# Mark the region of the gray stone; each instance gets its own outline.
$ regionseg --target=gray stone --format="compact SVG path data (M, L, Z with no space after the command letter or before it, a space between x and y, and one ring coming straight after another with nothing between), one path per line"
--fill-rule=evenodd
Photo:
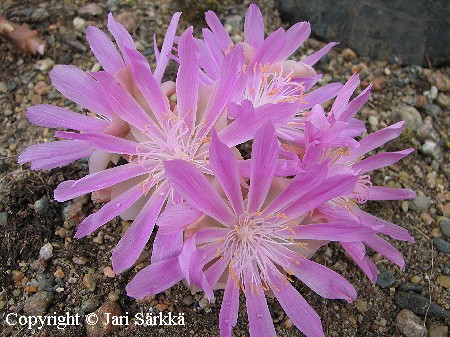
M439 141L439 136L437 132L434 128L433 125L433 121L432 117L428 116L426 117L425 117L421 125L418 127L417 132L418 137L422 140L430 139L430 138L434 140L435 141Z
M442 272L446 275L450 275L450 264L444 264L441 269L442 269Z
M443 218L439 219L438 223L442 233L447 237L450 237L450 219L442 217Z
M396 282L396 279L393 272L387 270L383 270L378 274L376 284L382 288L386 288L391 286L392 285Z
M37 273L36 278L38 282L38 290L42 291L43 290L51 290L54 283L54 277L52 274L46 273Z
M425 154L433 157L439 162L441 162L443 156L441 151L439 147L435 142L427 139L421 147L421 151Z
M426 114L431 116L438 117L442 115L443 111L438 105L428 103L424 105L423 108Z
M38 213L40 215L45 215L48 209L48 200L46 195L43 196L43 197L38 200L34 203L34 208L37 214Z
M449 253L450 255L450 243L445 240L446 239L440 238L433 238L433 242L436 248L439 252Z
M14 81L10 80L9 82L8 80L8 87L9 91L13 91L17 89L17 83Z
M120 1L121 0L108 0L107 3L107 7L109 11L114 12L118 10L119 9Z
M394 302L397 307L404 309L408 309L412 311L423 318L426 314L431 317L436 317L444 319L450 319L450 313L445 309L433 301L430 302L429 298L416 293L410 292L402 292L400 291L395 294L394 298Z
M430 207L431 203L431 199L424 195L419 195L409 203L409 208L417 212L420 212L426 210Z
M398 286L397 291L421 293L424 289L422 285L411 283L413 282L407 282Z
M436 100L437 104L441 106L442 108L446 109L450 109L450 96L443 93L439 93Z
M81 16L98 16L102 14L103 12L102 8L96 3L89 3L82 7L78 10L78 14Z
M417 109L411 106L405 105L400 107L395 111L397 112L400 119L405 121L405 124L406 128L412 131L417 131L420 126L422 123L422 118L420 114L417 110Z
M404 336L409 337L424 337L428 336L428 331L423 321L411 311L407 309L402 309L396 317L395 323L398 329Z
M383 59L405 64L420 64L427 65L427 59L434 65L450 61L450 34L442 34L448 30L448 19L450 15L450 1L438 1L420 0L409 2L401 0L382 0L364 1L342 0L337 4L329 0L308 1L304 0L280 0L280 10L283 18L292 22L311 21L313 34L317 37L329 41L338 41L354 50L359 56L367 56L377 59Z
M49 306L53 300L53 295L46 291L40 291L26 299L23 310L25 314L30 315L41 315L46 313Z
M1 212L0 215L0 227L5 228L7 225L7 213L5 212ZM3 228L2 230L4 230Z
M43 8L37 8L33 10L33 12L30 17L31 21L36 22L41 22L49 18L50 15L47 9Z

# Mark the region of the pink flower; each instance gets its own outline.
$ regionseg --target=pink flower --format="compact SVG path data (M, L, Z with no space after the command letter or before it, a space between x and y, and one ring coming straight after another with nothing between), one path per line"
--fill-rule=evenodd
M185 229L185 241L183 250L156 264L152 264L139 272L127 287L128 296L141 297L159 292L185 277L188 282L202 288L211 299L213 289L226 288L220 314L221 336L230 336L237 319L239 289L243 290L246 297L251 336L276 336L265 299L264 294L271 289L296 326L309 336L323 336L319 317L303 298L290 284L290 274L294 275L323 297L344 299L351 302L357 295L350 283L334 272L308 259L325 240L338 240L353 242L372 235L372 230L350 222L310 223L309 213L324 202L353 191L356 178L353 174L336 174L327 176L327 164L321 164L303 174L299 174L292 180L274 178L277 162L279 145L275 137L273 124L266 123L256 134L253 144L250 179L250 185L242 190L242 182L235 157L227 146L220 142L214 133L210 149L211 168L223 193L222 197L196 167L186 161L176 160L165 162L166 174L174 188L187 202L166 209L159 222L159 231L164 235L175 235Z

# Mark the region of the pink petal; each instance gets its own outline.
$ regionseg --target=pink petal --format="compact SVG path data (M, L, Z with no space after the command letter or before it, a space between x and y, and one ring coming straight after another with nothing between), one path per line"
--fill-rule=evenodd
M402 121L375 132L369 135L360 141L360 146L357 148L351 150L350 156L345 157L345 162L350 163L370 151L379 147L389 141L399 136L403 130L404 122Z
M210 11L208 11L205 15L208 25L214 34L215 34L216 40L223 52L226 52L230 47L230 46L234 45L229 35L217 16L214 12Z
M330 83L308 93L303 99L303 101L300 107L301 110L307 110L313 107L317 104L321 104L329 100L337 95L342 88L342 84L338 83Z
M59 92L72 101L93 112L109 117L113 115L111 106L104 89L101 86L95 79L83 71L74 66L68 65L56 65L49 74L53 84Z
M278 59L286 59L299 48L302 43L308 38L311 32L311 25L307 22L298 22L288 29L285 34L286 40L285 45L282 51L278 57Z
M218 42L215 38L214 33L210 30L206 28L203 28L202 31L205 43L209 51L210 56L212 56L217 64L222 64L224 57L223 53L219 45L218 46Z
M318 51L310 55L304 59L303 58L302 62L312 66L316 63L336 45L338 44L335 42L331 42L329 43Z
M220 311L219 318L220 337L231 337L232 328L236 326L238 316L239 304L239 289L236 284L233 278L229 275L225 289L222 303Z
M144 97L150 108L158 120L161 125L163 120L163 119L170 111L169 102L167 98L162 92L156 79L152 74L148 63L144 56L137 51L129 49L125 49L125 52L130 60L130 66L134 81Z
M212 54L211 56L211 54L206 43L202 40L197 39L196 42L198 46L200 55L202 55L203 56L199 59L200 65L205 71L207 75L210 79L215 80L218 78L220 69ZM220 49L219 52L221 53Z
M269 272L269 283L272 289L272 290L283 309L297 328L309 337L326 337L324 335L320 318L316 312L293 286L288 282L280 280L279 275L271 275ZM266 336L264 333L256 336Z
M181 37L178 46L178 53L180 60L180 65L178 69L178 73L176 83L178 116L185 121L189 129L192 130L194 126L196 117L199 85L199 54L197 46L192 35L192 27L186 30Z
M253 138L257 131L267 120L271 120L275 127L278 127L289 122L298 111L300 104L298 101L291 103L286 103L286 102L274 104L267 104L256 108L254 114L247 114L238 119L235 120L221 131L218 134L221 141L230 147L243 143Z
M364 243L377 252L384 256L392 262L397 265L401 268L403 268L405 264L404 259L401 253L393 246L385 240L377 236L372 237L364 240Z
M156 220L167 197L168 189L166 185L158 189L147 202L145 205L112 252L112 265L116 275L131 267L139 257L152 233Z
M144 193L143 186L138 185L133 188L113 199L109 202L102 206L100 210L90 215L82 221L79 225L76 233L74 238L81 238L91 233L109 221L113 219L124 211L140 198Z
M337 197L349 194L353 191L358 177L354 176L338 175L340 176L334 176L326 179L323 184L312 192L306 194L288 206L283 210L283 214L292 219L294 219L312 210L327 201Z
M173 258L157 262L150 265L138 272L134 278L130 281L126 287L127 295L134 298L143 298L152 294L157 294L171 287L183 279L183 274L179 266L177 257L173 257Z
M166 33L164 39L160 54L158 56L156 68L154 74L157 83L161 83L162 78L169 60L168 56L171 53L179 19L181 15L181 12L176 12L172 17L172 18ZM157 50L157 46L155 42L155 46Z
M201 217L203 213L199 211L189 204L187 203L180 203L169 206L167 206L164 212L160 216L157 223L159 232L165 235L170 234L177 232L181 232L188 226L195 222L199 218Z
M291 236L296 239L326 240L330 241L349 242L362 241L374 236L375 233L373 229L357 223L350 223L346 221L304 225L291 227L296 234L296 236L286 230L286 235Z
M252 158L250 180L250 189L249 191L247 211L251 213L259 211L262 205L265 200L273 178L276 165L276 161L278 157L278 152L279 144L274 132L275 132L274 125L270 122L266 122L256 133L252 147Z
M286 39L285 32L281 27L278 30L270 34L256 51L255 55L249 65L249 69L252 69L254 65L259 63L263 65L267 63L270 64L282 59L279 57L286 44Z
M304 258L298 258L295 260L299 263L293 262L288 267L293 270L294 275L298 278L315 292L324 298L335 299L344 299L349 303L356 299L357 295L356 291L352 285L344 278L340 275L324 266Z
M364 249L364 245L361 243L353 242L355 243L343 242L341 244L349 255L354 261L363 271L374 284L377 278L377 268L375 264L366 256L360 257L361 245ZM364 252L365 254L365 249Z
M197 245L201 245L207 243L211 243L222 239L229 233L229 229L221 227L202 227L196 234L196 243Z
M59 138L72 139L77 139L81 140L88 141L93 144L96 148L112 153L127 154L132 155L137 153L137 149L138 143L132 141L117 137L105 134L83 134L61 131L55 132L55 137Z
M205 177L193 164L180 160L173 160L164 162L166 176L177 192L181 194L186 200L196 208L212 217L225 225L230 226L234 224L235 220L234 216L217 192L213 188Z
M32 145L26 148L24 152L19 156L18 161L19 164L23 164L27 162L31 162L31 169L33 170L50 169L67 165L79 159L88 157L92 152L92 148L89 142L78 140L70 140L68 141L59 141Z
M368 200L395 200L413 199L417 196L414 191L410 189L406 189L394 188L379 186L370 186L369 191Z
M414 151L415 150L411 148L402 151L392 152L386 152L380 153L365 159L359 162L352 166L355 171L360 171L361 174L374 170L391 165L402 159Z
M359 85L360 81L359 80L359 74L355 73L345 84L343 88L339 92L339 93L334 102L331 109L330 114L334 116L335 120L338 120L340 115L341 115L348 103L353 93Z
M120 118L134 126L140 130L148 133L156 128L147 127L149 126L153 126L154 122L147 113L121 84L117 82L113 75L106 72L97 72L92 74L100 83L108 94L107 96L116 113ZM126 47L124 47L124 55L128 55L126 52ZM157 134L160 135L161 131Z
M93 26L88 26L86 34L86 38L89 44L91 49L95 56L102 66L104 70L112 74L116 72L125 66L124 62L120 54L115 46L109 37L101 30Z
M215 176L219 182L232 206L237 216L240 216L244 211L244 206L239 179L237 164L235 156L229 148L218 140L215 130L212 130L212 141L209 149L210 155L210 163Z
M255 48L259 48L264 40L264 22L262 14L258 6L252 3L249 7L246 13L244 25L244 37L245 37L244 41L251 46Z
M104 170L93 174L91 174L78 180L68 180L60 183L54 192L54 196L57 201L62 202L90 192L102 189L145 173L146 171L142 166L134 163L127 163L129 164L122 165Z
M116 21L111 13L109 13L107 27L113 36L123 56L125 56L124 47L131 49L136 49L134 42L131 36L128 32L120 23ZM126 59L124 60L128 63Z
M87 116L62 108L46 104L41 104L30 107L27 111L26 116L31 123L41 126L56 128L66 128L86 132L101 132L108 126L109 122L105 120Z
M350 119L356 115L356 114L361 108L368 100L369 99L372 85L370 85L364 90L355 98L349 103L339 116L335 116L337 120L345 121L349 121Z
M158 230L152 247L151 262L152 264L163 260L169 259L173 257L178 257L182 251L183 245L183 233L181 232L164 235Z
M255 286L252 285L251 277L247 273L245 279L245 293L247 310L249 325L250 336L256 337L260 336L269 337L271 336L276 337L276 333L274 328L273 321L270 314L264 292L257 284L256 286L258 291L255 290Z
M365 225L372 227L378 227L382 226L382 228L377 230L379 232L390 236L394 239L399 240L410 242L414 242L414 238L411 236L407 230L399 226L370 214L362 211L357 207L351 209L359 218L361 222Z
M218 283L222 275L224 274L225 270L229 265L229 261L225 259L219 259L210 267L205 271L205 276L208 283L214 288L218 288L220 287Z

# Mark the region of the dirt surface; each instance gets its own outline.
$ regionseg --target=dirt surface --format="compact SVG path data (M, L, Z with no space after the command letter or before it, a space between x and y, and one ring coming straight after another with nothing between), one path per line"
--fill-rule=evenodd
M116 219L82 240L72 239L77 224L100 205L93 204L88 196L60 204L52 199L53 191L60 181L77 179L87 174L87 162L79 161L64 168L45 171L31 171L28 165L21 166L16 163L17 157L29 145L53 140L51 130L31 125L25 118L25 110L32 105L46 103L78 110L75 105L60 95L51 85L48 72L53 64L73 64L84 70L96 69L96 62L85 39L84 25L91 24L106 30L106 15L109 11L131 17L131 32L141 51L153 62L152 37L155 32L160 45L172 13L183 10L185 14L179 25L181 29L193 25L197 28L204 24L197 11L216 9L235 41L242 39L243 18L249 1L207 1L201 6L192 1L185 2L124 0L103 2L97 8L86 10L87 1L5 1L0 4L0 14L17 23L27 22L47 42L44 56L25 55L14 46L0 38L0 157L0 327L0 336L87 336L84 317L103 305L112 310L121 310L131 316L140 313L184 315L185 326L139 326L132 324L116 328L112 336L217 336L222 292L218 292L214 303L208 304L202 293L193 292L180 283L165 292L138 302L126 296L125 285L145 265L151 250L151 241L140 263L130 271L118 276L111 274L110 252L130 223ZM325 74L321 82L344 81L355 71L359 71L362 79L361 90L371 82L376 86L370 101L358 115L367 122L368 130L374 131L400 120L405 109L411 108L418 112L406 114L411 120L403 135L382 149L393 151L413 147L417 150L404 160L371 176L373 184L411 188L422 198L414 201L370 202L363 207L366 211L407 228L416 240L415 244L390 241L404 254L406 266L403 271L370 250L386 284L373 285L343 252L342 248L332 244L318 252L315 260L342 274L357 288L359 298L353 303L323 299L298 282L293 283L321 316L325 333L329 336L403 336L398 329L402 305L395 301L400 292L398 287L409 282L416 285L415 293L426 301L427 309L432 300L444 313L434 318L430 310L420 314L415 301L405 307L416 312L431 332L441 329L443 337L448 323L450 270L447 230L450 213L449 179L450 175L450 122L449 69L426 69L416 65L408 67L360 58L348 49L333 50L318 66L318 70ZM6 315L14 313L19 316L32 312L49 315L80 314L80 324L66 327L63 331L48 324L41 329L6 325ZM276 300L268 299L269 307L279 336L302 336L285 314ZM257 1L264 13L267 33L287 24L280 21L276 1ZM234 336L248 336L248 328L244 300L242 296L237 327L233 330ZM293 56L296 60L320 48L324 43L310 40ZM49 261L39 260L40 250L49 242L53 250ZM169 79L176 72L173 66L166 75ZM91 336L102 336L104 332L91 332ZM44 294L44 299L35 295Z

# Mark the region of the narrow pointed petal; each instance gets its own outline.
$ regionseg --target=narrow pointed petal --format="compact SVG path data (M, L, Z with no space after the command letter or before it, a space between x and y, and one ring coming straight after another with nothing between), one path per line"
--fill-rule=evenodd
M363 271L368 277L372 283L375 283L377 278L377 268L375 264L366 256L360 256L361 249L361 245L364 249L364 245L361 243L353 242L355 243L343 242L341 244L346 251L354 261ZM365 254L365 248L364 251Z
M157 80L152 74L148 63L144 56L137 51L129 49L125 49L125 53L129 56L131 71L136 85L139 89L144 97L150 108L158 120L161 125L163 120L163 119L170 111L169 102L167 98L161 90Z
M161 50L158 56L156 68L154 74L157 83L161 83L162 78L166 68L169 60L169 56L171 53L177 28L179 19L181 15L181 12L176 12L172 17L171 21L167 30ZM155 46L157 50L157 46L155 42Z
M159 228L152 247L151 260L151 264L161 261L169 259L173 257L178 257L182 251L183 245L183 232L168 234L167 235L160 233Z
M364 243L377 252L384 256L392 262L401 268L403 268L405 264L404 259L401 253L392 245L385 240L377 236L374 236L365 240L364 239Z
M93 26L88 26L86 34L86 38L90 46L90 47L96 58L100 63L104 70L112 74L116 72L125 66L124 62L120 54L108 35L98 28Z
M348 103L353 93L359 85L360 82L358 73L354 73L351 77L345 84L343 88L341 89L332 106L330 114L336 119L334 120L339 120L339 116L341 115Z
M379 147L389 141L399 136L402 131L404 126L404 122L402 121L375 132L369 135L360 141L360 147L351 150L350 156L345 158L345 162L349 163L357 159L365 154L370 151Z
M288 103L284 102L283 103L271 104L267 104L257 108L254 113L245 115L234 121L218 133L219 139L229 147L237 145L247 141L253 138L259 128L268 120L272 122L276 128L289 122L295 115L298 111L298 108L301 106L299 102Z
M294 275L298 278L315 292L324 298L333 299L343 299L350 303L357 297L356 291L352 285L345 278L328 268L322 265L304 258L298 258L295 260L299 263L293 262L288 267L293 270Z
M112 153L127 154L131 155L137 153L137 149L138 143L132 141L117 137L106 134L82 134L70 132L61 131L57 131L54 136L58 138L73 139L88 141L93 144L93 146L104 151Z
M156 127L147 127L154 125L154 122L147 113L121 84L117 82L113 75L106 72L97 72L92 74L101 84L107 94L107 97L114 108L115 113L122 119L144 132L148 133ZM125 46L123 55L128 55L126 52L127 48Z
M371 186L369 189L369 194L367 198L369 200L398 200L413 199L416 197L416 193L412 189L407 189L393 188L381 186Z
M169 206L167 206L165 210L161 215L158 220L157 224L159 228L159 232L165 235L183 231L185 228L193 223L199 218L201 217L203 213L187 203L180 203Z
M264 40L264 22L262 14L258 6L252 3L249 7L246 13L244 25L244 41L251 46L255 48L259 48Z
M312 66L316 63L326 54L336 45L339 44L335 42L331 42L329 43L318 51L310 55L304 59L303 58L302 62Z
M216 80L218 78L220 70L219 66L216 61L214 57L211 54L206 43L202 40L197 39L196 42L198 46L200 55L202 55L202 56L199 60L200 65L204 70L209 78L212 80Z
M183 274L178 263L177 257L176 257L154 263L139 271L126 287L127 295L134 298L143 298L151 294L155 295L171 287L183 279Z
M236 326L238 316L239 304L239 289L236 285L234 279L229 275L228 278L225 289L222 303L220 311L219 318L220 337L231 337L232 328Z
M274 328L273 321L270 314L264 292L262 289L259 289L257 293L254 288L251 284L250 276L246 275L245 284L245 294L247 310L249 325L250 336L276 337L276 333Z
M226 259L219 259L210 267L205 271L205 276L207 281L211 286L216 288L218 282L220 278L224 273L226 268L228 267L229 263Z
M109 122L105 120L97 119L99 118L90 117L62 108L46 104L42 104L33 106L28 109L26 115L27 119L32 123L41 126L55 128L65 128L89 133L92 132L101 132L108 126Z
M325 337L320 318L316 312L294 287L288 282L284 282L276 275L269 274L270 284L272 290L283 309L297 328L301 331L308 337ZM265 337L265 334L260 335Z
M197 46L192 35L192 27L184 32L180 39L178 46L178 53L180 61L176 83L178 117L185 121L189 129L192 130L194 126L196 118L199 84L199 54Z
M68 180L60 183L54 192L54 196L57 201L61 202L69 200L81 195L85 194L105 188L140 175L146 172L142 166L132 163L127 163L129 164L122 165L104 170L93 174L90 174L78 180ZM147 171L151 171L150 167Z
M313 108L317 104L321 104L331 99L337 95L342 88L342 84L338 83L330 83L308 93L303 99L303 101L300 107L301 110L307 110Z
M361 210L355 207L351 209L358 217L363 224L372 227L378 227L382 226L382 228L377 230L379 232L390 236L394 239L399 240L410 242L414 242L414 239L405 228L399 226L387 221L372 215Z
M149 200L133 222L112 252L112 263L113 269L117 275L129 268L136 262L148 241L153 230L156 220L167 197L168 190L167 185L159 188Z
M218 140L215 130L212 130L212 139L209 151L210 151L210 163L215 176L219 182L232 206L236 215L239 216L244 213L244 205L239 179L239 175L235 156L229 148Z
M101 86L93 77L74 66L68 65L56 65L49 74L53 84L60 93L70 100L93 112L109 117L113 115L111 107L104 89Z
M227 228L221 227L211 227L207 226L202 228L196 233L196 245L200 245L214 241L217 241L222 239L225 238L229 231Z
M138 185L124 193L113 199L102 207L99 211L90 215L82 221L79 225L76 233L74 238L81 238L92 233L94 231L126 210L144 194L143 189L141 185Z
M370 85L365 89L355 98L349 103L339 116L336 116L336 119L339 120L344 121L348 121L356 115L356 114L368 100L370 96L372 85Z
M215 13L211 11L207 11L205 15L208 25L214 34L215 34L216 40L220 47L224 53L230 48L230 46L234 45L228 33L224 27Z
M18 161L19 164L23 164L31 161L31 169L34 170L48 169L65 166L79 159L89 157L93 150L91 145L89 142L80 140L69 140L67 141L58 141L32 145L26 148L24 152L19 156Z
M123 56L125 56L124 47L131 49L136 49L134 42L131 36L125 28L117 21L116 21L111 13L109 13L108 18L107 27L113 36ZM126 56L125 58L125 62L128 64Z
M252 158L250 180L251 181L248 200L249 200L247 211L251 213L259 211L267 195L271 183L273 179L276 163L278 156L278 149L279 147L275 132L274 126L270 122L266 122L256 133L252 148Z
M164 162L166 176L175 189L191 204L199 210L212 217L225 225L229 226L234 224L235 218L233 214L216 191L213 188L203 174L191 164L182 160L174 160Z
M361 174L384 167L391 165L402 159L414 151L415 150L411 148L402 151L392 152L386 152L380 153L365 159L359 162L352 166L355 171L360 171Z
M224 60L224 55L212 31L206 28L203 28L202 31L205 43L208 49L210 54L214 59L217 64L222 64L223 58Z
M279 54L278 59L285 59L292 55L301 45L309 36L311 32L311 25L307 22L298 22L288 29L285 34L286 40L285 45L281 53Z
M271 64L281 59L279 56L283 50L286 43L286 39L285 32L282 28L280 28L269 35L264 41L258 49L250 64L249 65L249 69L252 69L254 65L259 63L263 65L267 63Z
M292 229L297 235L293 235L290 231L285 233L296 239L323 240L345 242L351 242L362 241L375 235L375 231L371 228L357 223L349 223L345 221L341 222L333 222L318 224L311 224L292 227Z

